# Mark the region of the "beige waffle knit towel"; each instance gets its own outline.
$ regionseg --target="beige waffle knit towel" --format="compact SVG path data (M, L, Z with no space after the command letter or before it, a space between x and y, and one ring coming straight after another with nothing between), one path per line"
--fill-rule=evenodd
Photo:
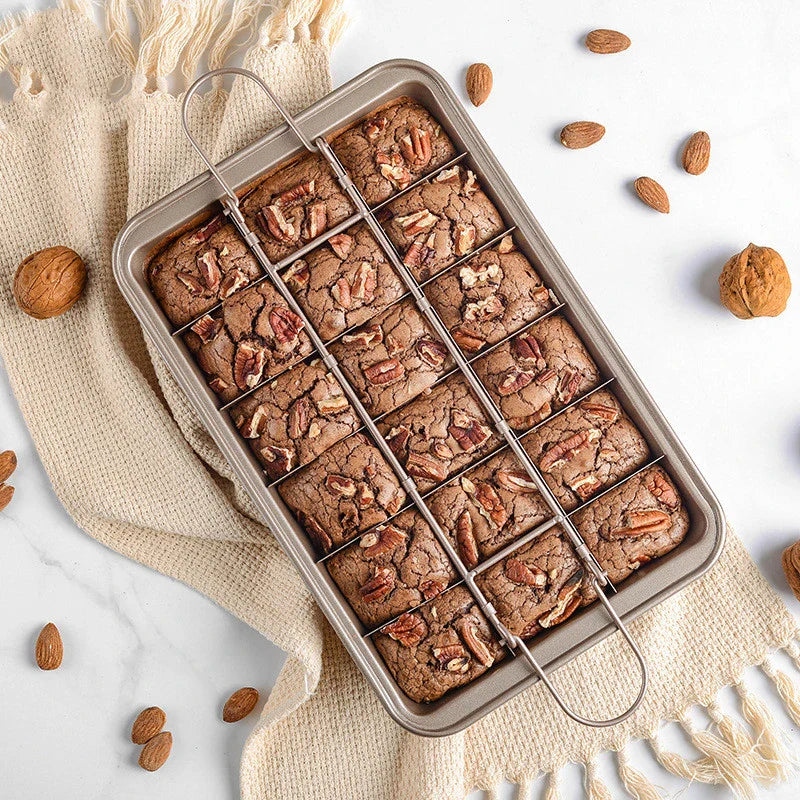
M708 576L639 619L633 627L652 668L651 688L641 709L624 726L599 732L568 723L540 688L531 689L461 735L433 741L409 735L390 721L324 621L297 574L265 528L254 519L253 507L143 335L114 285L110 262L113 240L126 218L198 173L202 166L179 135L179 97L166 91L168 74L191 78L203 56L211 67L221 65L246 28L257 32L245 61L275 88L293 111L302 108L329 90L328 56L344 22L339 0L283 0L265 10L260 0L106 0L104 31L92 21L88 0L72 0L66 8L5 21L0 28L0 69L8 69L18 87L13 102L0 107L0 206L4 223L0 246L0 348L20 405L58 496L77 523L102 543L202 591L285 649L290 657L242 756L241 787L245 798L423 798L457 800L475 786L494 792L503 779L519 783L522 798L537 775L549 773L548 800L559 797L558 768L569 761L585 763L589 797L609 797L593 766L599 751L617 750L621 780L634 799L654 800L660 793L631 763L624 747L633 738L647 739L661 765L687 779L728 785L743 797L752 796L758 784L786 779L790 758L775 723L740 676L747 665L759 664L773 680L791 716L800 725L800 701L792 680L770 660L770 651L782 647L797 664L796 625L733 535L720 562ZM46 322L33 321L15 308L10 287L16 264L29 252L53 244L68 244L84 256L91 274L86 295L68 315ZM220 158L273 126L276 118L252 87L235 85L230 95L217 85L193 105L193 127L208 151ZM620 667L628 656L615 635L559 671L556 679L569 698L581 698L589 715L609 712L599 698L633 695L633 671ZM692 760L661 749L659 725L671 719L683 725L696 752ZM714 699L725 686L734 686L741 702L739 720L722 712ZM686 713L695 703L706 709L708 729L695 727ZM135 15L139 37L130 35L129 13Z

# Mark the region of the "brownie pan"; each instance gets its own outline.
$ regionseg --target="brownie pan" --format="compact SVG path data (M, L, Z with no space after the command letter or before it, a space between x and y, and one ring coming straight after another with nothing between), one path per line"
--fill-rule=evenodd
M270 95L287 122L216 166L200 153L210 169L133 217L120 232L113 251L113 272L125 298L262 515L389 714L408 731L427 736L449 735L461 730L535 682L543 679L560 707L574 719L593 726L612 724L632 714L646 690L646 659L628 633L625 624L702 575L718 558L725 539L725 519L717 499L447 83L427 65L398 59L371 68L291 118L259 78L238 69L215 71L198 80L187 94L183 109L204 79L227 71L254 79ZM294 300L277 272L316 246L361 220L367 223L395 269L402 275L410 296L447 347L455 365L451 372L462 372L507 446L520 460L551 508L551 518L491 558L491 563L558 524L564 530L594 582L599 600L526 643L506 631L472 579L486 567L469 570L441 531L435 532L457 571L455 584L468 587L506 649L506 657L476 680L427 705L413 701L401 691L374 644L375 629L369 629L356 616L325 568L326 555L321 558L231 420L228 406L215 395L187 349L182 335L190 325L176 327L167 319L148 285L145 270L149 258L163 241L221 211L229 216L273 285L291 305ZM434 172L460 164L473 171L507 227L484 248L511 232L516 246L533 265L552 294L554 309L574 328L601 372L600 388L610 386L624 410L647 441L652 456L634 475L657 462L666 470L678 488L690 520L688 534L673 551L641 567L617 587L612 586L570 520L584 504L568 513L562 508L453 339L428 302L423 287L404 266L376 219L384 202L370 209L327 143L332 136L381 106L401 97L411 97L427 109L451 139L457 155ZM276 265L269 262L239 210L239 199L259 177L308 149L320 151L353 202L353 214ZM586 720L562 700L548 675L594 644L619 629L639 661L642 677L640 695L625 700L626 709L612 720ZM424 496L418 492L362 407L362 431L372 436L422 517L431 519ZM348 384L314 327L307 324L307 333L340 383ZM430 174L404 188L393 200L432 178ZM619 669L629 671L631 662L627 657Z

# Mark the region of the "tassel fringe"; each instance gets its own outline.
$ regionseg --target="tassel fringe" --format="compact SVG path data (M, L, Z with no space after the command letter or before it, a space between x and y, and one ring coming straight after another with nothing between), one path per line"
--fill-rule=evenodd
M585 772L586 776L585 787L588 800L612 800L611 794L608 788L599 776L596 761L590 761L586 766Z
M652 782L643 774L631 766L627 752L623 747L617 754L620 780L628 794L635 800L663 800L663 796Z

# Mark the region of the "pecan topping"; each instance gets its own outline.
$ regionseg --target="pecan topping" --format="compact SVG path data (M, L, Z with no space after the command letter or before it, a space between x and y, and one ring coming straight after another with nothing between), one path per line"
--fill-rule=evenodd
M547 574L535 565L530 565L526 564L517 558L510 558L506 563L504 571L507 578L511 581L517 584L530 586L543 587L547 581Z
M403 378L405 371L404 365L394 358L390 358L379 362L365 369L364 373L368 381L374 385L387 385L395 382Z
M460 627L460 632L463 639L468 648L479 663L486 667L491 666L494 662L494 657L486 643L478 635L479 629L479 625L476 619L470 615L465 616Z
M262 434L261 426L267 414L267 408L263 405L259 405L249 418L245 417L241 419L238 427L241 434L244 438L251 439L256 439Z
M661 503L671 510L675 510L679 507L680 503L679 497L669 482L664 477L661 473L655 471L647 478L646 487L651 494Z
M357 490L356 497L357 504L360 509L365 509L371 506L375 500L375 494L369 486L365 484L360 484Z
M478 351L486 344L484 339L460 327L455 327L451 332L454 339L462 350L473 353Z
M471 170L467 170L467 177L463 185L463 192L468 196L470 196L478 190L478 185L476 176Z
M376 162L379 168L381 175L395 185L397 189L402 190L409 186L412 181L412 177L409 171L403 164L402 156L398 153L392 154L391 159L386 153L378 153L376 157Z
M463 288L467 289L489 281L494 281L500 277L501 271L499 265L492 263L473 267L467 263L459 269L459 277Z
M364 123L363 129L365 135L369 141L374 141L386 127L388 123L387 117L377 117Z
M568 483L569 487L583 500L589 499L602 486L602 482L595 476L591 474L587 476Z
M366 304L370 303L374 300L375 292L377 285L377 273L375 269L369 262L363 261L358 268L354 281L351 288L351 296L362 301Z
M207 343L215 338L222 328L223 323L221 319L214 319L207 313L191 326L191 330L200 338L203 343Z
M468 510L464 510L458 518L456 526L456 540L459 554L466 567L472 570L479 562L479 555L476 541L473 530L472 520Z
M330 237L328 243L337 257L343 260L346 259L353 245L354 240L352 236L344 233L340 233Z
M186 287L190 295L194 296L198 296L204 293L204 286L192 275L183 271L179 271L176 276L179 281Z
M287 284L296 286L299 289L305 288L310 280L310 269L308 264L304 259L299 259L290 266L283 275L283 279Z
M218 377L216 377L209 381L209 387L216 393L220 393L230 388L230 385L225 381Z
M438 458L449 461L455 456L451 448L445 443L441 441L437 441L432 443L430 449L433 454Z
M372 324L361 328L354 333L345 335L341 338L343 343L358 343L363 346L370 348L383 341L383 331L379 323Z
M448 184L460 183L460 169L458 165L445 169L440 172L433 178L433 182Z
M420 591L425 600L429 600L437 596L443 592L447 585L444 581L431 580L422 581L419 586Z
M324 552L329 551L333 546L333 541L327 533L319 524L315 518L298 510L297 514L298 520L304 528L315 545Z
M315 191L315 182L313 179L306 182L302 182L286 190L278 195L274 200L274 204L278 206L286 206L304 197L313 196Z
M435 232L431 232L427 238L420 236L411 243L403 258L403 262L406 266L413 267L419 267L427 260L434 250L435 236Z
M581 373L577 370L566 369L561 376L557 393L559 401L565 404L569 403L573 398L579 387L581 379Z
M440 341L427 338L422 338L417 342L416 347L418 353L421 359L426 363L435 368L442 366L448 354L446 346Z
M619 415L618 409L613 406L611 406L589 400L586 400L579 405L581 409L591 416L595 416L608 421L614 422L618 419Z
M325 202L315 202L308 206L302 232L304 239L308 241L317 237L327 228L327 208Z
M503 302L497 295L492 294L487 297L478 301L467 303L464 313L464 319L467 321L484 321L492 319L503 313L505 309Z
M288 473L292 469L294 453L289 448L285 448L273 446L266 446L260 450L263 457L270 465L269 472L273 475L277 476Z
M234 378L237 385L243 391L255 386L260 382L264 369L266 358L264 350L250 343L244 342L237 347L234 363Z
M518 493L532 493L537 491L536 485L530 478L527 473L522 471L498 470L495 476L498 484L506 490Z
M322 430L319 424L316 420L312 420L309 426L308 433L308 437L311 439L317 438L321 433Z
M250 282L248 278L240 269L233 269L227 273L220 283L220 296L223 298L228 298L237 291L245 286Z
M351 498L355 496L356 492L356 483L351 479L341 475L333 474L326 477L325 484L328 490L333 494L340 497L346 497Z
M469 658L464 648L460 643L457 642L432 648L432 653L439 663L440 667L449 671L463 673L467 671L469 667Z
M491 433L488 427L482 424L475 418L458 409L454 409L451 414L451 424L448 428L448 432L465 452L470 452L481 445L490 437Z
M385 338L387 352L392 357L396 356L404 350L403 345L391 334L387 334Z
M224 222L224 218L223 215L217 215L210 220L202 227L197 230L193 235L191 240L193 244L198 244L207 241L216 232L221 228Z
M360 592L364 601L369 603L382 601L393 589L395 584L395 578L393 573L387 568L381 568L376 570L374 576L360 588Z
M498 253L502 254L506 254L515 250L516 248L514 244L513 239L511 235L507 235L502 238L495 248Z
M310 403L307 397L299 397L292 405L289 409L287 417L289 436L293 439L297 438L302 435L308 430L309 424L309 415L311 410Z
M436 459L417 453L410 453L406 463L406 470L412 476L424 479L436 481L441 481L445 479L447 475L446 466Z
M552 379L556 377L556 372L552 369L545 369L537 375L535 380L538 385L543 385Z
M280 343L285 344L295 341L298 337L299 332L303 329L304 325L302 320L299 316L289 309L284 307L275 307L269 313L268 317L270 326L274 332L276 340Z
M216 254L213 249L197 255L196 262L199 271L205 283L209 290L214 291L219 287L221 275Z
M534 372L513 368L500 383L497 388L498 393L502 396L506 396L522 390L534 379Z
M418 168L421 168L428 164L432 155L432 149L430 135L427 130L416 127L412 127L409 133L400 140L400 149L403 155L408 162Z
M657 510L647 510L636 512L628 512L627 517L627 526L610 531L610 536L614 538L633 538L648 534L657 533L669 530L672 525L671 516L665 512Z
M407 537L406 533L393 525L389 524L363 537L360 543L360 547L364 549L364 556L371 559L393 551L398 547L405 543Z
M286 219L280 206L274 204L263 207L257 215L257 220L263 229L278 241L287 244L292 243L297 237L297 232L294 225Z
M508 514L496 490L488 482L481 482L474 484L467 479L462 478L462 486L472 498L481 514L490 524L494 529L500 529L507 522Z
M454 251L457 256L461 256L465 255L473 250L476 242L477 233L476 228L472 225L459 222L455 224L454 233Z
M421 615L415 612L406 612L399 617L396 621L385 626L381 631L386 634L406 647L414 647L424 639L428 632L427 626Z
M573 458L582 450L601 437L601 432L595 428L580 431L555 444L546 451L540 460L538 465L541 471L549 472L555 467Z
M511 346L513 354L517 360L529 362L538 369L541 370L547 365L537 339L531 333L526 333L517 337L513 342Z
M401 458L405 452L408 441L410 437L410 429L402 425L397 427L392 428L386 436L386 440L390 448L397 458Z
M577 608L580 604L581 600L579 591L583 577L583 571L578 569L565 583L559 591L556 606L537 620L543 628L550 628L566 620Z
M429 229L435 225L440 218L432 213L426 208L422 209L409 215L397 217L396 221L401 227L405 236L412 237Z
M546 287L542 286L537 286L531 291L531 295L534 301L538 303L544 303L550 300L550 292Z
M338 413L348 408L349 404L347 398L342 394L336 394L316 401L317 410L322 414L333 414Z
M352 306L351 289L349 282L344 278L340 278L331 289L331 294L336 301L342 308L348 309Z

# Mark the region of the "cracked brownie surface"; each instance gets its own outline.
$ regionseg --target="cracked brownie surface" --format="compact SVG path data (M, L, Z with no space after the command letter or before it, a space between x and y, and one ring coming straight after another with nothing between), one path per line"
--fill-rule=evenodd
M364 223L360 223L344 233L339 234L289 267L283 274L284 279L323 339L328 340L350 327L362 324L403 295L407 289L389 263L381 248Z
M503 222L498 212L480 187L473 172L458 165L442 171L432 179L392 202L377 214L402 260L418 280L425 281L503 231Z
M263 380L280 372L312 351L312 346L299 317L291 311L276 290L266 281L236 294L225 300L221 310L201 317L184 336L184 342L208 378L209 387L225 402L234 399L241 393L255 387Z
M402 98L397 102L387 105L333 139L331 145L343 166L347 169L368 205L378 204L448 161L456 154L452 143L441 127L419 103L409 98Z
M313 462L285 480L279 487L279 493L306 531L318 552L324 554L352 539L359 533L379 524L401 509L406 496L395 475L377 448L362 434L357 433L339 442L323 453Z
M241 200L241 209L249 228L257 235L268 258L275 264L330 228L342 222L354 213L354 209L322 155L307 155L298 158L258 182Z
M459 374L454 374L426 393L383 418L377 425L399 460L414 479L420 491L428 491L451 475L467 466L499 445L500 439L486 418L481 406L474 396L465 378Z
M454 587L416 611L406 613L374 636L374 643L399 686L408 697L417 702L433 702L449 691L473 681L502 659L505 653L472 596L465 587Z
M179 328L202 314L235 291L247 285L262 274L262 270L233 225L225 220L222 215L217 215L202 226L181 235L165 246L149 260L146 270L147 280L159 304L171 322Z
M684 538L688 530L689 518L674 483L660 467L654 465L601 497L574 515L573 522L593 554L608 573L613 584L623 580L642 565L674 549Z
M442 528L450 537L464 564L470 569L549 517L551 513L544 499L512 452L507 450L494 456L438 490L427 500L429 507Z
M475 372L484 383L511 426L518 430L523 430L543 420L575 398L595 387L600 381L599 371L572 327L560 316L552 316L545 319L476 361L474 365Z
M404 300L387 309L362 328L344 336L330 347L331 354L335 357L369 412L374 416L390 411L422 393L453 365L445 345L434 335L412 300Z
M605 389L592 394L585 400L546 423L522 439L522 444L542 473L544 478L563 507L570 511L602 490L635 471L647 461L649 449L644 439L623 410L615 397Z
M362 622L374 627L442 593L456 575L446 554L426 522L415 510L407 510L388 523L366 534L357 542L332 557L327 563L328 571Z
M346 398L340 385L318 359L309 364L300 363L237 403L230 411L231 418L272 481L279 478L298 466L308 463L337 442L360 428L360 421Z
M443 273L426 287L426 293L445 325L468 357L487 345L495 344L553 307L549 292L528 260L517 250L510 235L503 238L497 245L476 255L460 267Z

